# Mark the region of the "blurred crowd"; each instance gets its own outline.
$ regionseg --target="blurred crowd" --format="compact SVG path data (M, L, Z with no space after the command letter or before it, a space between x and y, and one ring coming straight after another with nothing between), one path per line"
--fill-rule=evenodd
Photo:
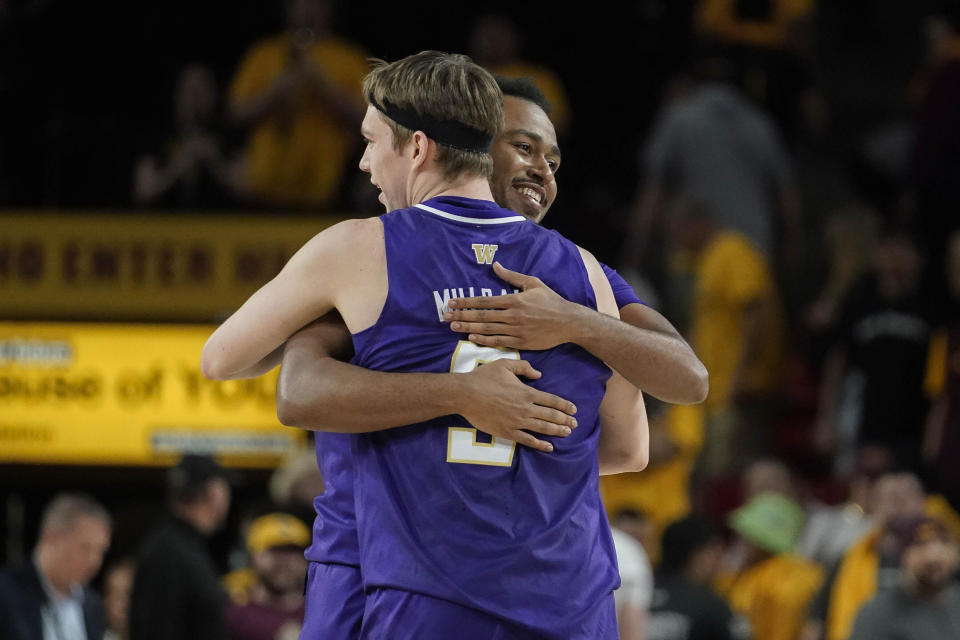
M146 533L136 540L115 540L113 516L101 503L86 493L66 492L55 495L43 509L36 545L28 558L0 572L0 627L10 639L106 640L203 638L207 639L288 640L298 639L304 614L304 584L308 565L303 553L311 541L312 498L324 490L312 454L294 459L272 475L269 498L242 505L235 531L230 531L231 545L226 574L209 541L227 524L234 490L243 480L238 473L224 468L209 456L189 454L167 472L165 483L167 508L155 516ZM113 542L130 554L108 552Z
M633 153L640 165L621 201L605 188L579 190L610 209L600 253L609 255L642 296L681 329L710 373L710 395L701 406L650 406L650 467L641 473L605 477L601 486L617 542L623 585L617 593L622 637L629 639L863 640L960 638L960 592L957 587L960 493L960 152L960 5L955 2L916 4L923 20L898 25L903 39L922 41L924 51L912 59L890 42L888 55L865 45L886 27L866 22L871 2L818 3L813 0L702 0L688 3L683 30L691 45L668 72L651 126ZM318 480L286 488L286 502L244 514L228 576L215 568L203 544L229 510L230 475L210 461L188 458L170 473L170 520L142 542L138 556L112 560L95 581L104 602L89 588L110 542L111 516L89 497L65 494L48 505L31 562L0 580L0 627L22 630L21 638L75 637L70 630L86 625L86 638L182 638L293 638L303 611L303 549L309 542L309 505ZM327 0L286 0L284 31L250 45L224 89L209 66L193 62L177 72L169 128L130 167L132 203L148 209L379 212L376 193L356 168L368 48L337 34ZM499 74L530 77L547 93L567 165L568 148L592 158L577 130L586 127L563 83L588 70L551 68L525 46L518 26L502 14L478 17L465 44L473 58ZM16 173L0 139L0 204ZM560 219L573 239L597 237L586 221ZM668 3L642 1L634 8L649 20ZM903 65L909 82L890 87ZM613 97L630 101L628 86Z

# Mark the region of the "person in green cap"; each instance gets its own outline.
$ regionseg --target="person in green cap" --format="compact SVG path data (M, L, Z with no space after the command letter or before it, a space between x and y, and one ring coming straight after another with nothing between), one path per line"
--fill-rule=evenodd
M803 625L809 605L823 581L823 571L819 566L792 553L804 523L804 511L795 501L781 494L769 491L760 493L730 515L729 525L737 535L736 551L740 561L738 569L718 580L718 588L734 611L748 619L752 628L754 640L795 640Z

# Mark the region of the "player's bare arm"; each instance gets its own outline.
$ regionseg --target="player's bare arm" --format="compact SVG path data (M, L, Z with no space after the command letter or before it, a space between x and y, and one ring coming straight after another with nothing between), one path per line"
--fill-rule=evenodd
M497 360L466 374L388 373L369 370L343 362L352 355L352 343L349 333L337 314L331 313L299 331L286 342L277 392L278 417L283 424L313 430L353 433L371 432L414 423L452 414L460 414L476 428L494 436L503 437L542 451L552 451L552 445L527 432L564 437L576 426L574 405L560 397L534 389L521 381L520 377L535 379L541 376L527 361Z
M310 322L335 308L339 310L351 332L358 332L374 324L381 310L388 288L382 224L377 218L362 220L349 220L330 227L313 238L296 253L278 275L254 294L214 332L203 348L201 365L204 375L213 379L228 379L258 375L279 363L278 350L291 335Z
M523 292L499 297L474 297L451 300L445 317L454 331L470 334L469 339L479 344L524 349L547 349L566 342L577 344L605 362L632 383L658 399L675 404L697 404L705 398L708 388L707 371L688 344L661 314L641 304L629 304L620 310L620 320L566 300L554 292L538 278L514 272L495 262L494 268L499 276Z
M640 471L646 467L649 457L649 427L641 390L615 371L607 382L605 394L600 407L601 429L598 444L598 459L601 474L611 474L632 471ZM609 281L593 255L581 248L580 253L587 271L590 283L594 290L598 313L613 318L618 319L618 309Z
M649 425L641 392L621 375L614 371L606 386L606 392L600 407L601 433L598 442L599 474L604 475L641 471L646 467L649 461Z

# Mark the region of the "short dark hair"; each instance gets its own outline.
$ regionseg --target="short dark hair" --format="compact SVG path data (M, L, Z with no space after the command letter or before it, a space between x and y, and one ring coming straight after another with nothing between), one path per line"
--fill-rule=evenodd
M541 89L537 86L533 80L527 77L514 78L495 75L495 79L503 95L514 97L532 102L541 108L548 116L552 110L552 106Z
M675 573L684 571L694 553L719 539L719 534L711 523L701 518L690 516L671 523L664 531L661 542L661 560L660 567L662 571Z
M217 478L221 478L231 484L235 483L235 475L220 466L210 455L186 454L181 459L179 463L168 470L166 479L168 498L172 503L185 505L195 503L203 497L210 482Z

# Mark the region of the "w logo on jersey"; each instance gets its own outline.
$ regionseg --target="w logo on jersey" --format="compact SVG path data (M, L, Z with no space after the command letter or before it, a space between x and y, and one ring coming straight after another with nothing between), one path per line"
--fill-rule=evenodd
M498 248L498 245L481 244L473 244L471 245L476 257L477 264L493 264L495 254Z

